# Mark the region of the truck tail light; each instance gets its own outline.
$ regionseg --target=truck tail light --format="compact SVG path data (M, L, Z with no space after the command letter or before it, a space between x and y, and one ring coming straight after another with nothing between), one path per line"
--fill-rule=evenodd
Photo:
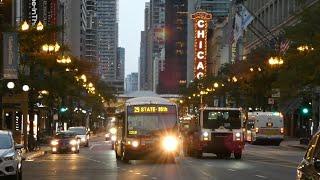
M285 133L284 132L284 128L281 128L280 131L281 134Z

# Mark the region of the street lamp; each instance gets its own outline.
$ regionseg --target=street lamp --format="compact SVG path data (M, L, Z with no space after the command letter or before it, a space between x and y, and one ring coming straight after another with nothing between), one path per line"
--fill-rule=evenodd
M7 85L8 90L9 89L13 89L15 87L15 83L13 82L8 82Z
M41 21L39 21L36 27L37 32L38 31L42 31L44 28L44 26Z
M31 88L27 85L24 85L23 84L22 89L24 92L28 92L30 89Z
M269 65L273 66L274 65L280 65L284 64L284 62L282 58L280 57L270 57L268 61Z
M300 46L296 49L301 52L312 50L310 51L314 50L314 48L310 46L306 45L301 45L303 46Z
M57 63L62 64L70 64L72 62L70 57L68 55L67 57L63 56L62 59L57 59Z
M45 52L54 52L52 51L58 52L60 50L60 46L57 42L55 45L49 44L45 44L42 46L42 50Z
M29 25L25 20L21 27L22 32L23 31L25 31L29 30L30 25L29 27Z

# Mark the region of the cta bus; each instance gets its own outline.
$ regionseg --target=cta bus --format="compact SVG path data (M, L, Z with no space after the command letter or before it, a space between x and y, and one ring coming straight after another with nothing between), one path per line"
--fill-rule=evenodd
M211 153L216 154L218 158L230 158L232 153L236 159L241 159L242 155L242 151L244 147L244 139L242 130L244 122L246 118L244 111L240 108L211 107L205 107L200 109L199 128L190 135L189 141L187 150L190 155L198 157L202 157L204 153Z
M116 158L125 162L129 162L129 160L152 159L158 159L173 162L178 154L179 145L178 130L178 118L177 105L164 98L154 97L139 97L127 100L125 104L125 111L122 120L118 119L116 124L118 129L117 132L117 139L115 143L115 148Z
M246 124L246 140L250 143L254 144L261 143L265 144L266 143L271 143L278 146L280 144L284 137L284 124L283 115L279 112L249 112L248 115L248 120Z

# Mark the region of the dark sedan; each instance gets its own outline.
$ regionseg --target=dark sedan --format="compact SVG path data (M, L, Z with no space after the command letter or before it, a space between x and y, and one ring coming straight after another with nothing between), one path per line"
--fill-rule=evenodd
M80 139L77 138L75 133L70 131L63 131L65 132L60 132L56 134L54 138L51 142L51 147L52 153L70 152L75 153L79 153L80 145Z
M302 161L298 167L297 172L297 179L299 180L316 179L320 179L320 132L319 132L315 134L310 142L306 153Z

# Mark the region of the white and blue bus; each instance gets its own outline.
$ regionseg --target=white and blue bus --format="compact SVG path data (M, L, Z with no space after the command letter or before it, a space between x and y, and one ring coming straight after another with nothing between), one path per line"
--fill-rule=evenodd
M130 160L151 159L159 158L168 161L174 162L176 156L177 156L179 147L178 132L178 118L177 105L164 98L154 97L140 97L138 98L133 98L126 101L124 111L124 115L122 119L118 120L117 125L117 140L115 144L115 151L117 159L120 159L126 162Z

